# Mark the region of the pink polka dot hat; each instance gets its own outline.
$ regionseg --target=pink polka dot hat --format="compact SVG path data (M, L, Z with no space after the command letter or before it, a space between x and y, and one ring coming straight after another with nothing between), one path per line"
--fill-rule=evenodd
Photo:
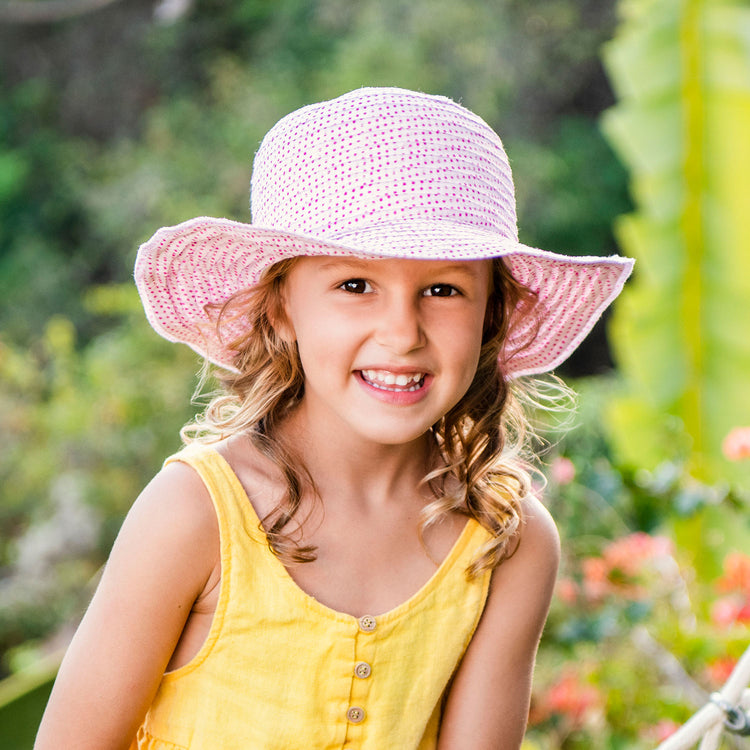
M622 288L634 261L619 257L570 257L531 248L518 241L514 189L510 166L499 136L480 118L450 99L396 88L362 88L329 101L306 106L282 118L266 135L255 156L251 185L252 224L204 217L160 229L138 252L134 275L150 323L165 339L185 343L216 364L233 370L233 353L223 344L241 334L241 321L228 322L219 337L206 306L224 302L236 292L254 286L266 269L282 259L303 255L354 255L359 257L473 260L502 257L515 279L537 293L542 322L532 344L514 351L514 340L525 340L524 322L520 320L506 344L505 369L507 377L552 370L570 355Z

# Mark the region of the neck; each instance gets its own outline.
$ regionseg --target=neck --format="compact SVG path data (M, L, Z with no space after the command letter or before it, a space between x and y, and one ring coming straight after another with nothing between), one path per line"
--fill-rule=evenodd
M407 444L387 445L375 443L333 430L328 434L306 416L304 409L298 408L280 426L279 437L310 473L317 490L326 503L335 497L347 498L350 502L367 505L386 505L408 495L413 495L434 462L434 448L431 436L426 434Z

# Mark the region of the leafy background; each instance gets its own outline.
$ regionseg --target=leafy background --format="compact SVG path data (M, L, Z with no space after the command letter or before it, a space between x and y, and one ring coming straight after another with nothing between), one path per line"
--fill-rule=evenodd
M0 425L0 716L2 747L28 748L59 654L83 609L125 511L166 455L178 448L178 429L197 407L190 402L199 365L192 351L163 342L147 325L130 278L136 247L159 227L203 214L249 220L248 187L252 156L268 126L298 106L365 85L397 85L451 96L483 116L502 136L514 166L522 241L573 255L635 255L638 269L610 320L601 324L560 372L582 393L575 430L549 436L546 498L564 535L565 561L537 669L527 748L637 748L654 746L718 687L750 638L749 434L731 430L750 426L747 251L750 102L750 13L745 3L662 0L361 0L129 0L67 18L32 24L13 21L9 3L0 3Z

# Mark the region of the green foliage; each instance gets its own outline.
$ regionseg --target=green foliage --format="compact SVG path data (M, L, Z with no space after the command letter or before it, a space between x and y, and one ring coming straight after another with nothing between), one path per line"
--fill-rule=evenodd
M80 166L88 161L85 146L79 142L62 139L47 125L48 111L52 105L50 87L42 81L29 81L11 91L0 109L0 247L0 322L5 332L20 340L37 333L53 309L81 320L75 295L69 295L69 289L79 287L81 277L88 280L107 260L95 251L83 257L78 251L82 220L77 179ZM29 287L33 288L33 301L29 300Z
M639 211L619 220L618 237L625 252L638 258L635 282L628 286L618 305L611 330L617 358L626 383L626 392L611 405L610 420L621 460L629 465L653 468L664 460L685 459L693 476L713 482L727 480L750 489L750 471L746 465L730 463L722 453L722 441L734 426L750 425L750 401L747 397L747 373L750 369L750 305L750 271L746 249L750 243L747 200L750 189L750 24L750 10L744 2L623 2L624 21L615 38L605 49L606 64L621 101L604 119L606 133L632 172L632 189Z
M609 398L613 384L601 379L579 383L582 407L579 426L561 438L548 458L546 500L562 535L563 561L557 589L538 658L529 731L524 750L569 750L654 747L704 703L704 694L720 688L746 647L750 613L750 573L748 507L740 497L726 494L726 489L697 484L678 463L665 463L656 472L622 472L608 450L602 424L596 418ZM732 508L730 520L737 534L731 537L715 524L712 531L721 565L717 569L695 568L691 553L676 544L669 531L675 514L703 518L719 501ZM685 672L678 676L672 665L679 663Z
M57 659L39 661L34 665L0 681L0 745L6 750L29 750L33 745L37 727L50 693L57 668Z
M279 117L299 106L363 85L399 85L448 94L477 110L504 134L510 151L518 150L519 211L526 241L542 245L548 240L590 253L611 252L610 219L623 209L624 174L598 135L595 119L603 80L595 52L612 27L612 4L543 0L452 3L428 0L349 3L338 0L241 0L231 3L203 0L171 26L153 23L149 3L116 4L96 15L35 31L0 29L0 370L0 416L5 440L0 469L0 671L12 668L9 649L27 639L43 638L80 612L94 576L130 503L164 457L177 447L177 429L190 415L189 399L196 363L193 354L160 341L147 327L129 280L137 245L157 229L202 214L248 220L248 185L252 157L264 133ZM129 30L103 56L113 28ZM597 152L596 164L585 159L589 147ZM587 211L586 202L596 199L597 211Z
M53 28L38 44L49 57L44 75L7 85L0 96L0 292L0 327L16 343L38 336L49 316L59 313L74 322L81 344L105 329L106 323L80 305L83 290L91 283L122 283L130 276L136 245L160 227L201 214L248 220L248 184L252 157L264 132L281 116L296 107L364 85L398 85L452 95L480 113L503 134L512 155L515 150L521 226L528 243L558 249L604 255L612 251L611 219L624 208L624 174L598 134L594 118L607 94L595 52L613 25L611 4L548 0L451 3L428 0L349 3L338 0L244 0L229 4L205 0L171 26L145 23L137 4L110 11L132 15L129 37L110 52L103 67L95 44L82 44L74 36L106 35L104 15L71 27L71 36ZM0 73L24 53L24 36L9 37L0 58ZM595 148L596 160L585 158ZM123 94L110 101L113 90Z
M40 637L81 612L92 576L104 560L122 518L139 491L158 468L164 457L179 447L178 428L191 416L190 399L197 362L193 353L166 344L146 325L133 287L94 288L86 299L87 308L116 319L116 324L81 348L76 348L75 329L69 320L59 316L49 320L42 339L27 348L0 341L0 421L4 426L4 449L0 457L0 486L4 487L0 507L0 563L3 569L0 592L0 653L28 638Z
M628 208L624 171L597 129L596 117L611 99L596 53L613 27L614 2L557 0L413 0L314 0L199 0L190 13L169 26L151 22L152 3L122 3L82 21L0 40L0 303L0 421L5 441L0 463L0 672L22 672L27 660L48 650L50 636L78 617L125 512L166 455L178 448L177 430L191 416L190 399L197 362L192 352L163 342L148 328L129 279L137 245L157 228L202 214L248 220L248 179L254 150L270 125L293 108L364 85L399 85L453 96L483 116L501 133L514 163L522 238L531 245L591 255L612 253L611 219ZM676 511L698 523L718 502L741 503L729 490L691 482L678 459L645 472L618 466L597 426L610 390L583 395L582 429L558 450L575 464L576 480L551 488L553 509L565 533L570 576L584 578L575 560L601 555L609 539L637 530L656 533ZM634 747L645 725L665 716L685 718L686 706L669 704L668 691L617 636L634 624L655 623L663 612L647 600L620 607L608 600L592 611L556 606L540 659L538 698L561 677L563 663L580 664L584 681L610 696L597 713L599 735L588 724L570 729L565 715L548 715L530 737L531 745L545 748L544 732L571 747ZM716 639L706 626L679 638L675 647L694 669L724 653L725 639ZM740 507L731 515L739 539L748 529ZM710 616L710 591L701 593L703 623ZM102 54L113 28L127 33ZM32 74L10 76L19 59Z

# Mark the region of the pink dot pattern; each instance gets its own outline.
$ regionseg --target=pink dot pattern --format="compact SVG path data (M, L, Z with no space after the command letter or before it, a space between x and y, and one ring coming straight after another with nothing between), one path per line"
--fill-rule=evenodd
M509 377L551 370L569 356L620 291L633 266L631 259L565 256L528 247L518 242L513 181L508 159L498 135L479 117L447 98L392 88L363 88L330 101L309 105L286 116L269 131L256 154L251 182L252 224L204 217L161 229L139 249L134 276L151 326L168 340L186 343L208 359L231 370L233 354L222 343L242 333L240 321L223 331L221 340L211 328L206 306L223 302L237 291L254 286L265 269L282 259L302 255L351 255L376 258L458 259L463 260L503 257L516 279L538 293L543 318L532 345L518 348L532 322L519 319L515 336L507 341L502 361Z

